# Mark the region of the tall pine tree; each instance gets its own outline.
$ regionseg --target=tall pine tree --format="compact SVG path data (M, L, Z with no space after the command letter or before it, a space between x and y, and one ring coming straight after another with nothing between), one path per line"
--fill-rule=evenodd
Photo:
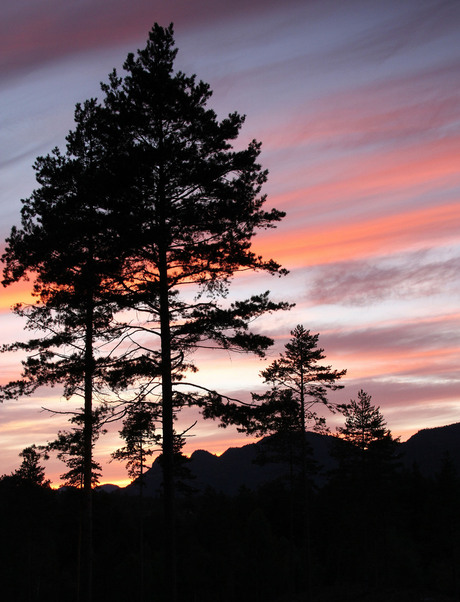
M19 350L27 353L21 379L7 384L0 391L0 400L32 394L38 387L62 385L65 398L81 397L84 403L83 423L84 520L80 587L83 600L91 600L92 582L92 499L93 398L95 393L106 385L108 368L114 359L109 352L112 342L120 336L120 327L113 320L116 304L115 277L120 268L118 240L109 209L112 200L109 156L115 146L113 138L108 142L103 112L95 100L77 106L75 113L76 128L67 137L66 153L62 153L57 149L47 156L38 158L34 166L39 186L28 199L22 201L21 228L13 227L2 259L5 265L3 285L7 286L22 279L33 279L34 305L16 305L15 312L26 319L26 328L38 334L35 338L4 347L3 351Z
M91 101L76 109L77 129L69 135L67 151L36 160L37 178L41 187L24 203L22 229L12 231L4 257L6 285L33 273L37 306L17 310L27 317L29 326L46 332L43 337L13 347L32 353L26 361L23 379L3 389L4 398L31 392L41 385L63 383L68 396L80 390L85 398L86 484L90 492L92 399L96 387L108 384L116 390L138 386L161 405L166 537L166 600L176 600L174 525L174 418L184 404L204 404L203 395L184 387L186 373L196 370L190 355L200 347L214 347L263 355L272 339L250 332L249 323L263 313L288 307L271 301L267 292L236 302L222 301L227 295L231 278L239 271L249 270L278 275L286 273L274 260L265 260L250 249L256 231L273 227L285 214L274 209L264 210L265 196L260 193L267 176L258 162L260 144L254 141L238 152L233 147L245 118L235 113L220 121L207 104L212 94L208 85L173 69L176 55L172 28L153 27L145 48L127 57L122 78L114 71L104 86L104 106ZM131 320L129 333L113 321L118 310L134 310L140 318L136 324ZM108 342L118 337L120 356L106 355L97 346L98 341ZM69 356L62 355L63 348L76 350Z
M263 259L251 250L251 240L257 230L273 227L284 215L276 210L264 210L265 197L259 193L268 176L257 162L261 145L253 140L244 150L233 151L232 144L238 137L244 118L235 112L221 121L207 105L212 93L208 85L173 69L176 53L172 26L165 28L155 25L144 49L129 55L124 65L124 78L113 72L107 85L103 85L106 109L118 118L126 161L118 192L125 201L117 205L122 209L123 238L126 248L124 288L128 305L144 316L137 340L139 344L138 364L132 363L127 381L134 382L158 375L161 381L161 412L166 524L169 535L167 546L168 600L175 600L174 557L174 419L182 404L201 403L198 394L185 394L185 372L195 370L190 355L201 346L263 354L272 341L249 330L250 321L266 312L284 308L285 304L271 302L267 292L239 302L221 304L218 299L226 297L231 276L242 270L259 270L274 274L285 273L275 261ZM189 292L192 287L198 295L192 296Z

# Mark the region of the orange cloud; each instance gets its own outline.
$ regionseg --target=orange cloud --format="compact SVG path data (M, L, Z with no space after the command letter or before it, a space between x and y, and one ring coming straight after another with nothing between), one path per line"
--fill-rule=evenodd
M348 371L348 377L353 379L382 378L389 377L397 379L399 375L407 375L415 382L420 374L431 374L434 381L445 371L451 371L460 352L460 346L442 349L412 350L382 349L366 350L365 354L358 352L341 356L342 363L346 364ZM341 361L337 359L335 363Z
M308 153L304 154L300 165L296 162L294 166L285 166L282 187L287 191L282 194L269 196L272 204L288 211L287 221L290 213L304 212L306 222L312 218L334 219L334 212L341 215L344 209L351 210L357 202L369 201L368 205L360 207L361 211L382 211L393 203L413 198L414 194L425 195L429 192L441 190L445 196L450 187L459 185L458 165L460 161L460 135L440 141L431 141L385 150L368 150L365 155L351 152L344 156L327 156L327 160L315 160Z
M403 211L392 215L356 219L356 223L332 223L302 228L292 227L287 233L281 229L277 235L260 236L255 247L256 252L266 256L273 256L284 265L290 268L363 258L383 254L391 254L409 248L425 248L437 243L458 240L458 225L460 221L460 204L454 203Z

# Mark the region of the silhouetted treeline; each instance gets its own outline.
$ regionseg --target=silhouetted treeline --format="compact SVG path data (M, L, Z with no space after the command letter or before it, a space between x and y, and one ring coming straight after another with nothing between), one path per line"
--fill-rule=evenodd
M460 480L447 457L443 467L433 478L424 477L416 471L399 468L359 480L337 470L322 488L310 490L311 599L317 601L386 600L459 600L459 530ZM253 491L244 489L234 496L226 496L211 490L198 494L191 489L178 500L178 594L180 599L203 602L280 602L306 599L303 530L295 527L302 521L302 493L296 480L281 479ZM72 489L58 491L21 482L12 476L0 479L0 531L2 535L0 566L3 599L16 601L78 601L78 567L81 532L80 515L81 491ZM162 502L160 498L140 500L135 496L99 491L94 498L95 599L116 601L159 600L163 597L163 555L160 544L162 533ZM141 578L140 515L143 521L143 574Z

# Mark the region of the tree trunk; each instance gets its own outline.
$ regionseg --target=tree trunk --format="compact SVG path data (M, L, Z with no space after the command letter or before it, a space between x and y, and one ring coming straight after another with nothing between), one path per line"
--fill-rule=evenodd
M140 602L143 602L144 598L145 580L145 564L144 541L144 501L143 497L144 481L144 443L141 435L140 440L140 463L139 486L139 543L140 565L139 569L140 571L139 578L140 582L139 587L139 598Z
M311 545L310 522L309 491L307 469L307 453L306 430L306 421L304 367L301 363L300 370L300 394L301 416L301 439L300 443L301 459L301 484L300 482L302 501L302 511L303 533L305 555L304 564L306 573L305 594L305 598L306 602L311 601Z
M173 406L171 364L171 343L169 305L169 295L167 277L166 254L162 253L160 260L160 314L161 336L161 353L162 395L163 473L165 528L165 557L166 601L171 602L176 602L176 565L175 542L175 506L174 483L174 442L173 419Z
M92 395L94 366L93 349L93 329L94 307L93 297L90 291L87 296L85 324L84 389L84 470L83 493L82 526L82 555L80 585L80 599L86 602L91 602L92 598L92 532L93 528L92 489L92 452L93 426Z
M169 234L167 224L167 203L165 195L165 186L163 166L160 161L158 193L158 260L159 282L159 303L161 354L162 404L162 434L164 505L165 529L165 602L177 602L176 564L175 533L175 502L174 479L174 431L173 424L174 416L172 382L171 333L169 299L168 260L167 250L169 243ZM162 140L160 136L159 147L162 151Z

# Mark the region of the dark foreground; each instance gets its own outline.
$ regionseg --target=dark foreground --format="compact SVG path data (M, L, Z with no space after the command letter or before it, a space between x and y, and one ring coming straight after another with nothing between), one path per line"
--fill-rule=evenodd
M243 490L231 498L210 490L204 493L184 492L177 503L177 563L179 599L201 602L286 602L309 599L313 601L442 601L459 600L460 554L459 524L460 490L458 478L447 464L439 474L429 479L413 472L401 472L388 479L365 483L336 478L318 491L310 491L307 512L299 500L304 499L288 481L269 484L254 492ZM20 485L5 478L0 482L1 581L2 599L17 602L28 601L78 601L78 570L80 527L79 514L80 494L78 490L54 491L46 488ZM145 498L141 503L137 497L114 493L96 492L94 496L94 600L126 601L135 600L163 601L168 597L163 593L162 508L160 499Z

